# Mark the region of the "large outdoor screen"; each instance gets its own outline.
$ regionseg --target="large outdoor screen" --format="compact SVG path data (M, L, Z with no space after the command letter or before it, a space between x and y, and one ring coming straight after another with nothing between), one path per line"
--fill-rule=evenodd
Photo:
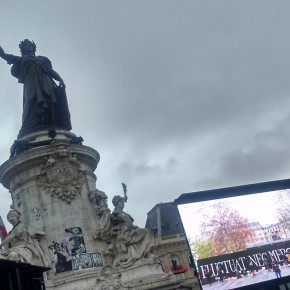
M181 195L176 201L198 273L202 289L220 290L233 289L266 281L280 279L284 281L283 277L290 276L290 185L289 180L284 180L257 184L192 193Z

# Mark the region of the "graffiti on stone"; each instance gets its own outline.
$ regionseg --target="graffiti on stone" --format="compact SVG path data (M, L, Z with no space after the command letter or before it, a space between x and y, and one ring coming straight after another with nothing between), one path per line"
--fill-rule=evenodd
M37 207L33 208L31 211L32 215L35 220L40 220L41 218L41 212L39 208Z
M66 232L68 236L67 236L69 244L69 252L71 256L82 253L86 253L86 249L82 232L82 229L79 227L71 227L73 228L69 228L65 229L65 233Z
M20 194L16 194L15 197L15 202L17 203L18 209L22 204L23 203L20 197Z
M52 253L55 263L55 269L56 273L74 270L80 270L95 267L102 267L103 265L102 257L100 253L87 253L81 227L73 227L65 229L66 234L61 243L55 242L49 247Z
M101 267L103 266L103 262L101 254L97 253L92 253L91 256L92 254L93 266L94 267Z
M68 243L67 244L65 240L63 242L59 243L54 241L53 244L48 248L51 250L55 263L55 269L56 273L58 273L72 270L72 258L69 254L69 250Z
M44 205L43 208L43 214L46 216L48 216L48 209L46 205Z
M101 254L97 253L82 253L73 256L73 270L78 270L90 268L95 267L102 267L103 265Z

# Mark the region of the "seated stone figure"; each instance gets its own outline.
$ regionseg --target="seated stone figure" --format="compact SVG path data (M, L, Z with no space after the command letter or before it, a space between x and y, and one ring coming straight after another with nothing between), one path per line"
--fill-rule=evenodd
M94 237L95 239L99 239L110 242L111 238L110 233L111 221L110 217L111 213L110 209L108 207L107 201L108 197L104 192L97 189L92 191L89 194L89 198L93 205L96 214L98 218L97 221L97 228L95 231Z
M152 249L154 245L150 230L141 228L133 224L134 219L128 214L123 211L124 207L127 197L115 196L112 202L115 208L111 215L111 234L113 238L114 242L113 250L114 256L113 267L122 268L127 268L133 265L135 262L144 258L148 261L156 262L156 256L151 253L151 249ZM143 261L140 263L144 263L144 259Z
M9 211L7 217L8 221L13 225L12 229L5 239L4 239L0 245L0 259L5 259L12 260L18 262L22 262L29 263L35 265L47 267L50 265L50 258L45 246L42 246L41 241L46 233L42 232L33 232L27 225L23 224L20 220L20 213L13 209Z

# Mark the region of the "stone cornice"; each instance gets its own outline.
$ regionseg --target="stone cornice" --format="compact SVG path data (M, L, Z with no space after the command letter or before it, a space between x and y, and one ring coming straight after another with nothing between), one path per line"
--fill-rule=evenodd
M92 172L96 170L100 157L99 153L95 150L87 146L82 145L78 145L72 144L67 146L63 146L63 144L58 144L61 146L54 145L49 145L33 148L18 155L9 159L0 166L0 181L5 188L10 189L11 185L11 181L17 177L23 175L23 178L30 170L34 170L33 175L39 174L39 167L44 164L47 160L48 156L62 150L67 151L68 149L71 154L76 154L79 162L84 165L88 166ZM31 173L27 175L30 177ZM21 176L20 179L21 182Z

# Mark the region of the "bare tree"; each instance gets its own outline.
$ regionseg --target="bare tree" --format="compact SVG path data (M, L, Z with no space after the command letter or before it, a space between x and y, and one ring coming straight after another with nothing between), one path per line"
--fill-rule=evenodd
M248 225L248 220L244 218L235 210L227 206L221 202L216 202L212 207L212 213L207 216L205 214L203 224L204 232L208 239L213 242L214 251L215 255L225 254L238 251L245 250L247 240L253 237L254 233L252 229Z
M279 206L276 211L277 217L281 225L283 226L284 234L289 235L290 229L290 210L289 212L290 206L290 190L288 189L286 189L279 193L278 198L278 204Z

